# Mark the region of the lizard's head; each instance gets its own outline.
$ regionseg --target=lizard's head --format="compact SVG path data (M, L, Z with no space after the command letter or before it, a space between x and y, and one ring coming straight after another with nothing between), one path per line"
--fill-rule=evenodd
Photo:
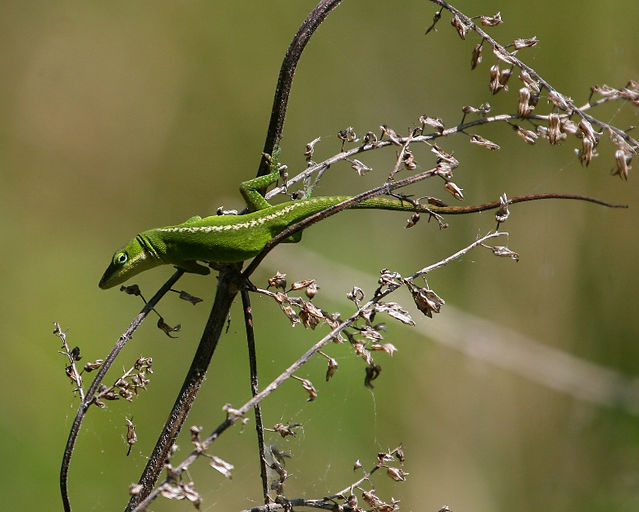
M157 265L157 261L149 254L145 251L139 235L122 248L115 252L109 265L105 271L99 283L100 289L107 289L122 283L128 279L141 272Z

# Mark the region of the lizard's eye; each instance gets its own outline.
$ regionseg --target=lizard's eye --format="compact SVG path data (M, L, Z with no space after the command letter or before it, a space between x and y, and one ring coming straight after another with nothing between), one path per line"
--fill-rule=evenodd
M123 264L127 262L128 260L128 256L127 252L122 252L116 256L116 262L119 264Z

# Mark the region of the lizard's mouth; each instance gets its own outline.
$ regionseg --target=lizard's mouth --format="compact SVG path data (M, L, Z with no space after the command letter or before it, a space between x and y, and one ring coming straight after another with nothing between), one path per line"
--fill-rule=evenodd
M99 288L104 289L108 289L121 283L125 281L129 276L127 275L122 275L122 272L118 272L118 270L112 268L112 265L110 265L105 272L100 280L98 284Z

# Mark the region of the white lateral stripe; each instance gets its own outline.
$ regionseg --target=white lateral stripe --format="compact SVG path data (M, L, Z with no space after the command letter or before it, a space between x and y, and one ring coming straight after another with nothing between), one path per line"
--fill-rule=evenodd
M256 218L247 222L236 223L232 224L222 225L188 226L180 226L160 228L157 231L168 232L191 233L204 233L228 231L235 231L247 228L254 228L278 218L302 206L318 202L322 199L314 198L308 200L296 202L278 211L265 216Z

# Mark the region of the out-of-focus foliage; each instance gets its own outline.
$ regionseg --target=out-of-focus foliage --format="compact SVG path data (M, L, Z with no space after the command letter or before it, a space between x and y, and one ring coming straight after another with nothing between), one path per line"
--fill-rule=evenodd
M2 366L2 502L12 510L54 510L58 505L57 470L76 405L52 329L55 320L68 330L69 344L80 346L83 362L102 357L140 307L139 299L96 287L112 251L141 229L179 222L191 216L242 206L236 185L256 174L279 66L288 42L313 3L306 1L180 2L159 0L94 2L11 0L0 2L0 201L3 351ZM312 362L304 375L314 381L320 395L311 405L294 384L265 402L266 423L297 421L305 426L292 441L269 440L291 452L289 494L321 497L351 482L353 460L372 461L376 452L404 442L410 479L389 489L406 510L436 510L447 502L454 510L493 511L636 510L639 473L638 419L621 411L596 408L444 348L403 328L393 328L387 337L400 351L385 361L373 395L363 387L364 370L345 346L330 347L341 368L328 384L323 383L325 361ZM512 233L510 244L522 257L518 264L480 254L433 274L429 282L446 301L576 355L628 374L639 374L638 274L636 267L639 196L634 173L627 184L609 175L613 162L609 147L587 168L581 168L570 147L528 146L502 125L480 132L504 149L490 153L455 137L442 142L463 164L455 173L468 203L497 199L500 195L550 191L584 193L631 204L623 213L582 204L544 203L517 206L504 228ZM458 123L462 105L492 102L496 111L514 111L516 92L488 97L489 54L475 72L469 66L474 41L461 41L445 19L428 37L423 35L435 10L430 3L348 0L320 28L299 65L291 99L282 155L291 172L304 168L304 144L318 136L314 160L338 151L337 131L352 125L360 135L385 123L402 133L423 114ZM178 340L170 340L148 321L122 356L122 366L130 366L141 353L154 358L150 389L132 404L119 402L88 414L71 469L71 496L76 510L116 510L126 502L126 488L137 476L173 401L198 340L215 285L215 278L185 277L182 287L207 301L195 307L169 296L159 308L169 325L182 324ZM636 29L636 1L480 2L464 1L457 5L471 15L501 13L506 23L490 30L503 42L536 35L541 44L519 54L566 94L584 103L592 84L623 86L629 78L638 79L639 33ZM404 274L447 255L493 227L492 215L453 219L449 230L441 232L424 222L405 232L405 215L374 212L346 213L306 232L304 246L373 274L386 265ZM223 402L242 403L249 394L243 326L237 309L188 423L213 428L222 418ZM215 510L232 510L261 501L252 427L231 432L213 451L236 466L232 482L197 467L194 471L199 492ZM263 383L282 371L315 337L290 326L271 303L256 297L255 314ZM364 160L376 170L360 179L347 164L332 169L314 194L357 192L381 181L395 153L387 152ZM623 128L639 122L636 108L618 103L595 112ZM266 265L286 272L286 258L296 258L294 245L272 252ZM148 294L163 281L169 270L153 270L136 281ZM134 418L139 439L127 459L126 418ZM439 184L426 183L416 194L445 196ZM356 284L372 291L375 283L351 283L345 274L339 296ZM159 503L153 510L183 510L185 503ZM433 162L426 149L414 157L424 168ZM311 267L301 278L320 278Z

